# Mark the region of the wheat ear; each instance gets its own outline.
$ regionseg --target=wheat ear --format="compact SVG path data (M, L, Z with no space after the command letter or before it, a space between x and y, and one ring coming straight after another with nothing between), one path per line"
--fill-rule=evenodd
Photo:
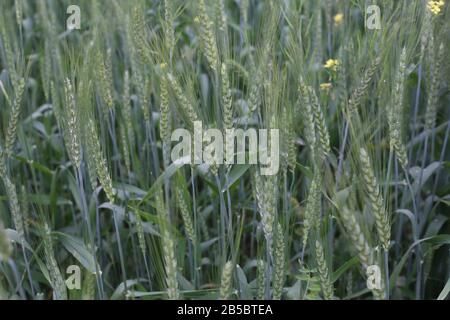
M191 125L193 126L194 122L198 120L198 117L196 112L194 108L187 98L184 94L180 85L175 77L170 73L167 74L167 79L181 107L184 111L186 114Z
M432 70L430 90L429 91L425 116L425 129L429 131L435 127L437 115L439 94L439 90L442 80L442 69L441 71L444 54L444 47L442 43L439 46L437 54L435 57L431 57L432 61ZM430 41L430 46L434 46L434 36ZM433 53L433 48L429 51Z
M402 123L401 118L403 102L404 86L404 81L406 65L406 50L407 49L403 48L400 58L399 65L396 77L394 96L393 101L393 105L389 107L387 114L388 118L389 133L390 147L392 151L394 151L401 166L405 169L408 167L408 161L406 152L406 148L403 142L401 131L402 131Z
M219 59L218 51L215 34L213 28L213 24L208 15L206 10L205 1L203 0L198 0L198 6L199 14L194 21L200 25L200 36L202 43L203 50L207 60L210 66L213 71L217 71Z
M255 193L257 201L258 210L261 216L261 223L264 234L266 239L270 254L272 254L273 234L273 227L276 214L276 184L273 180L274 176L262 177L257 171L254 178L255 180Z
M109 172L108 166L105 158L101 149L96 127L94 121L90 118L87 123L87 132L88 130L87 142L88 154L91 155L93 160L91 164L95 165L95 171L105 192L108 199L113 204L115 200L115 192L113 188L112 181Z
M364 268L371 265L372 260L371 253L371 249L358 221L356 219L353 212L352 212L347 208L342 208L340 217L344 227L350 239L358 254L358 256Z
M160 135L162 140L163 146L163 154L166 167L168 166L168 162L170 158L170 148L171 122L170 107L169 103L168 82L166 76L161 77L160 90L160 110L161 114L160 123Z
M389 250L390 234L390 225L387 213L385 209L384 210L383 199L379 187L378 183L373 171L370 158L367 152L364 148L360 148L360 159L363 178L367 196L370 207L373 215L374 214L377 231L379 238L384 250Z
M166 45L168 50L170 54L173 54L175 47L175 34L174 27L173 6L173 0L164 0L164 33L166 41Z
M108 49L105 57L100 51L101 50L97 50L96 54L97 76L97 81L99 88L101 97L105 103L108 108L113 108L114 104L112 92L113 92L113 85L112 80L113 82L111 55L110 49Z
M53 291L54 299L57 300L67 300L68 297L67 292L66 284L63 278L55 257L52 236L51 231L47 223L45 223L44 226L43 244L45 256L45 261L47 268L49 272L50 280Z
M309 87L304 83L302 79L300 79L299 91L301 106L302 110L304 110L305 119L304 120L304 134L308 145L311 152L311 160L315 162L317 146L316 133L314 117L312 110L312 104Z
M162 222L161 226L162 244L163 255L165 272L166 278L167 294L169 299L174 300L180 299L180 295L178 281L178 265L177 261L175 248L175 244L172 233L170 230L170 224L168 212L167 207L164 201L162 189L158 189L155 198L157 211L160 217Z
M233 269L234 269L232 261L228 261L224 266L222 271L221 280L220 291L219 296L221 300L228 300L232 292L232 281Z
M150 58L150 50L147 43L146 38L147 35L145 22L142 14L143 10L139 7L134 7L132 11L132 24L131 28L132 30L131 34L133 43L137 53L142 61L147 64L150 65L152 62Z
M227 30L227 16L225 8L225 4L224 0L215 0L216 14L217 23L218 23L220 31L224 32L225 31Z
M10 239L9 239L7 234L4 228L3 222L0 220L0 261L7 261L11 255L13 250Z
M274 262L273 285L273 300L280 300L282 296L282 290L284 285L285 277L285 260L286 258L285 249L286 251L283 230L280 223L277 223L276 231L276 235L274 251Z
M378 68L381 61L381 57L376 57L369 66L366 70L362 78L361 79L359 84L353 92L350 99L348 104L349 112L351 116L358 114L358 108L364 95L365 95L374 76Z
M16 138L17 132L18 123L20 115L20 112L25 90L25 80L22 78L18 80L18 84L16 88L15 96L12 107L8 126L5 145L6 153L9 157L12 153L13 149Z
M132 111L130 91L130 77L129 72L127 69L124 74L124 81L123 98L122 96L123 104L123 112L126 129L127 137L130 144L133 144L135 140L134 132L133 127L133 122Z
M66 136L66 142L69 156L74 165L79 168L81 164L81 150L80 137L79 118L75 96L75 92L72 84L70 80L66 77L65 84L65 101L66 111L64 119L64 125Z
M324 114L320 105L319 100L313 88L309 87L310 96L311 100L311 108L313 113L314 119L314 125L316 129L318 136L318 143L323 156L325 157L331 152L330 143L329 133L327 128L326 121Z
M139 247L144 258L145 256L146 258L146 251L147 253L146 246L145 236L144 232L143 223L139 212L135 212L135 218L136 230L138 238Z
M183 190L179 184L178 183L175 187L176 191L176 198L177 204L180 210L183 221L185 228L186 233L188 237L192 242L192 243L196 243L196 238L194 226L191 214L188 203L186 203L186 201Z
M303 240L303 247L306 247L309 235L312 229L317 230L320 226L321 194L321 185L320 176L316 173L313 178L309 190L306 203L304 223Z
M263 259L259 259L257 262L257 294L256 296L257 300L263 300L264 298L265 293L266 273L266 264Z
M20 26L21 26L23 19L23 0L14 0L15 8L16 21L19 27Z
M14 226L18 234L21 244L25 243L25 237L23 217L22 215L17 193L16 186L11 182L10 178L4 174L3 179L6 191L9 201L11 213L13 220Z
M315 245L315 254L320 283L322 290L323 295L326 300L333 300L333 288L330 277L328 266L326 261L324 252L322 244L319 240L316 240Z

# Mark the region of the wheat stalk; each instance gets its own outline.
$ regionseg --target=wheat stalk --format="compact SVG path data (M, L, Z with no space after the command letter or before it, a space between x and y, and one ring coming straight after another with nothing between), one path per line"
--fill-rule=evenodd
M82 295L81 300L94 300L95 298L95 274L92 273L87 270L85 270L84 275L85 273L82 289Z

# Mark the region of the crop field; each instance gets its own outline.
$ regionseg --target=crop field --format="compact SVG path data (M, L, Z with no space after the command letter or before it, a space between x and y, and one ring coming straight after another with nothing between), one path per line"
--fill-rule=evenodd
M286 300L395 300L450 299L450 1L404 0L48 0L0 0L0 299L23 300L159 300L163 299Z

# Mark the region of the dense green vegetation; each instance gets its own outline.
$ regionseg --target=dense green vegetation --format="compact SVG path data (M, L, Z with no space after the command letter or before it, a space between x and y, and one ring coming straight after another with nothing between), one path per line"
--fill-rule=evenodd
M450 6L447 1L276 0L135 0L129 1L1 0L0 9L0 299L445 299L450 289L450 151L447 145L450 131ZM194 132L194 121L201 121L205 129L279 129L280 165L277 175L263 175L258 164L179 165L171 160L172 132L179 127ZM76 22L77 11L67 7L74 4L80 6L80 29L68 29L66 24ZM76 274L70 266L80 267L81 287L76 289Z

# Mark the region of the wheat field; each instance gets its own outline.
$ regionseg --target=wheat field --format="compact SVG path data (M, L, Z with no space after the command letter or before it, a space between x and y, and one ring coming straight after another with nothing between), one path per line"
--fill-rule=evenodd
M450 291L450 60L450 1L406 0L263 0L128 0L1 0L0 9L0 299L60 300L75 299L199 299L250 300L447 299ZM189 133L196 144L199 123L203 131L199 141L204 157L211 156L211 162L174 162L174 132ZM221 141L227 146L243 143L243 151L229 154L244 162L222 161L217 150L207 149L206 132L249 133L243 137ZM266 149L252 143L251 132L267 133ZM262 156L270 150L275 172L268 172ZM184 156L198 155L190 145Z

